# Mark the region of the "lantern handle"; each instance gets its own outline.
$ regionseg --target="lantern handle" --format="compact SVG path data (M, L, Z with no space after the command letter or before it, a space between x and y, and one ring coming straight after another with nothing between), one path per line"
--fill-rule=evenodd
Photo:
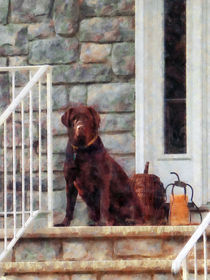
M176 175L179 182L180 182L180 178L178 174L175 172L170 172L170 174L172 174Z

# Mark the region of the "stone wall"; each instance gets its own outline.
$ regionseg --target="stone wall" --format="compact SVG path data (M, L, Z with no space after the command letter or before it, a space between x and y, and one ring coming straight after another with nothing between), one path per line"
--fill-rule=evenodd
M65 184L62 171L66 141L66 131L60 121L61 114L59 110L62 106L66 106L69 102L86 104L95 106L101 116L101 124L100 133L106 147L113 156L125 169L129 175L134 171L135 167L134 102L135 98L134 89L134 6L135 0L98 0L94 1L90 0L0 0L0 66L29 65L37 65L48 64L53 65L53 124L54 146L54 193L56 198L54 205L56 216L59 220L59 213L63 214L65 207ZM0 110L2 111L9 102L8 91L6 85L8 81L8 76L0 73ZM86 213L85 206L79 201L77 207L79 213ZM25 76L20 74L18 86L23 86ZM81 217L86 215L81 215L73 224L86 223L86 218L81 222ZM46 185L46 180L42 183Z

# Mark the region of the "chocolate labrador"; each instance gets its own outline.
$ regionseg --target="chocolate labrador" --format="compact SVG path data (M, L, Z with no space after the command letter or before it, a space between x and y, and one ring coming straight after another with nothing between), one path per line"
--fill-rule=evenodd
M66 182L66 191L67 201L66 214L62 223L55 226L68 226L72 222L77 195L80 195L87 205L91 225L127 225L141 223L141 216L140 209L137 208L136 198L131 188L129 178L121 167L109 154L105 148L98 133L100 122L100 117L94 108L85 106L78 106L67 110L62 117L61 122L67 127L68 135L68 141L66 151L66 159L64 165L64 174Z

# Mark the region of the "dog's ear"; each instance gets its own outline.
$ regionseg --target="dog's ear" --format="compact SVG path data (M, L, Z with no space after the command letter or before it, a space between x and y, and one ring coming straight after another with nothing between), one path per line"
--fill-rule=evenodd
M70 115L72 114L73 110L73 108L68 109L64 114L63 114L61 118L61 121L66 127L70 127L71 123L70 122Z
M98 129L100 125L100 117L97 111L92 107L88 107L88 109L92 115L93 117L96 129Z

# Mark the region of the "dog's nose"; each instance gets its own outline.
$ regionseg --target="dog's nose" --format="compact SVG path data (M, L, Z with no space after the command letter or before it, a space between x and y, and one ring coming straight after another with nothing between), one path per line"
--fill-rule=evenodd
M84 129L84 125L80 124L77 124L76 127L76 134L77 136L81 134L81 133Z

